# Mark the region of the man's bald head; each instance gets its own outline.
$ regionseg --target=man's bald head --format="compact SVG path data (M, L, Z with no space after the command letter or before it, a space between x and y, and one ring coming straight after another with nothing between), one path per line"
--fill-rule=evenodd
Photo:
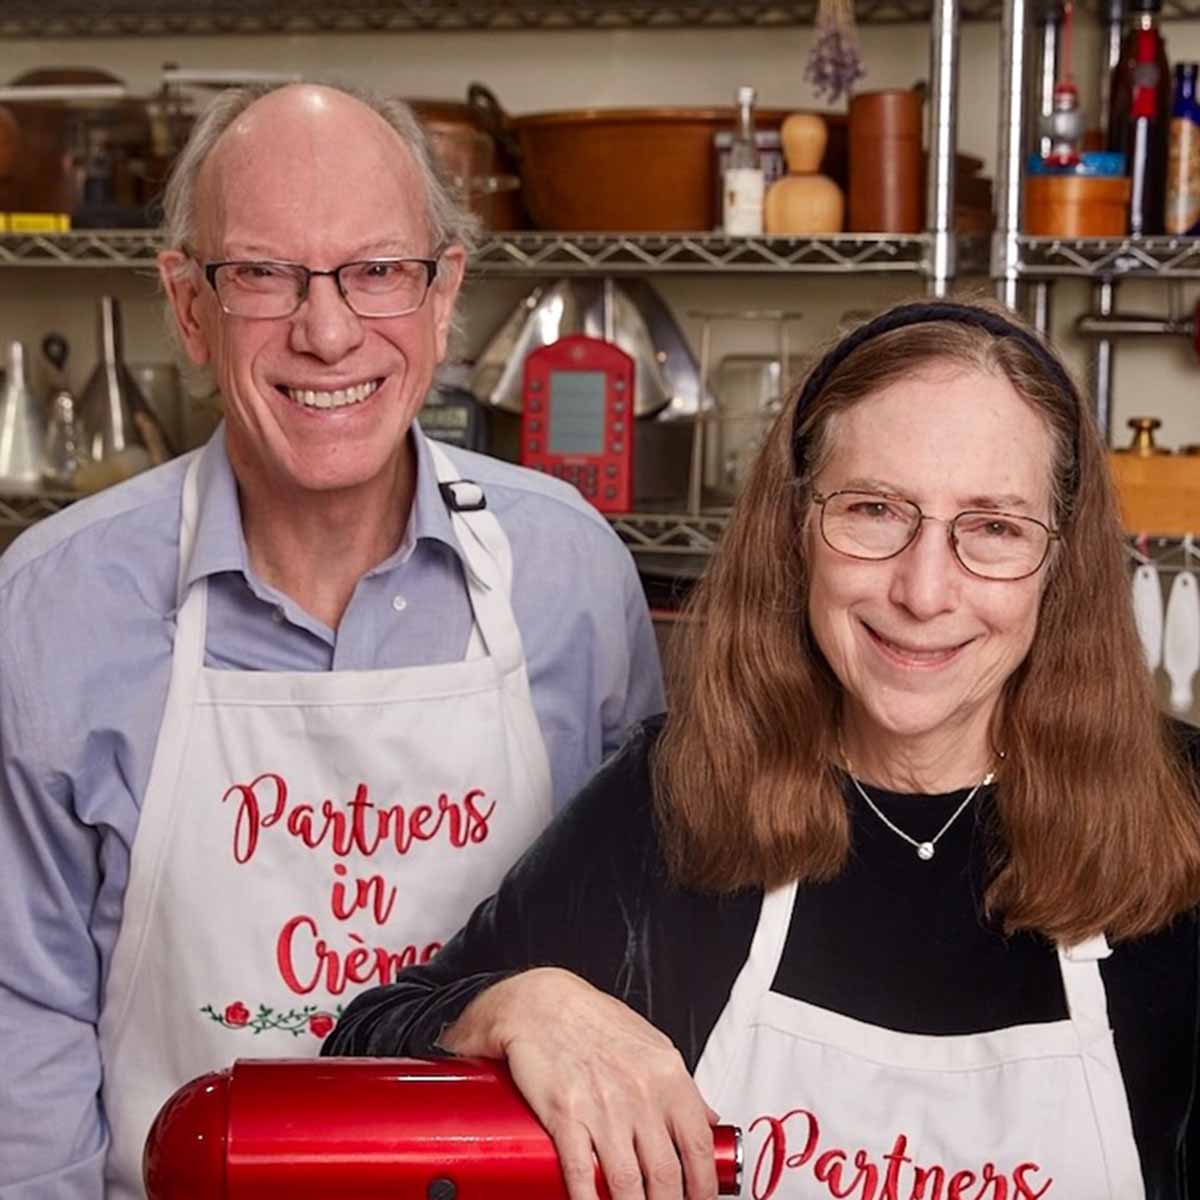
M299 152L316 152L326 138L344 136L348 130L367 147L377 147L382 156L393 155L397 138L413 171L413 184L420 192L432 245L460 244L470 249L478 223L451 192L434 165L426 139L410 108L403 102L354 89L311 83L293 83L229 89L219 94L197 122L172 171L164 197L163 242L170 249L194 248L200 235L199 210L203 201L206 220L221 217L208 209L219 191L212 183L221 170L252 154L270 138L277 146L282 138Z

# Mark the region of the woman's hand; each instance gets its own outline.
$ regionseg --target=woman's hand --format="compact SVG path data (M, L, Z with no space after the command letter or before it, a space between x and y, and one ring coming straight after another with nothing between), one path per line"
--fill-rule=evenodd
M716 1200L717 1186L711 1126L718 1119L702 1099L677 1050L665 1036L628 1007L565 970L540 967L509 978L481 993L438 1040L443 1047L457 1054L507 1059L514 1081L555 1142L571 1200L596 1200L594 1151L614 1200Z

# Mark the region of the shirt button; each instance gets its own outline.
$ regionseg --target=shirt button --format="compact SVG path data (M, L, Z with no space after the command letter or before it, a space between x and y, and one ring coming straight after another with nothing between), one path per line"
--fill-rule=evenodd
M408 603L405 597L400 594L396 594L392 600L392 607L397 612L403 612L407 607Z
M279 625L285 621L285 614L283 609L280 605L274 608L272 615L272 620Z

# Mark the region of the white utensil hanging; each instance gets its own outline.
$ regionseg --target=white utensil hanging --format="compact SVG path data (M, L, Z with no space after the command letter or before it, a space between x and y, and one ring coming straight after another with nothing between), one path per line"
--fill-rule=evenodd
M1132 584L1132 600L1136 625L1141 642L1146 663L1151 673L1157 669L1162 659L1164 622L1162 592L1156 567L1151 564L1142 564L1135 569Z
M1171 681L1170 704L1177 712L1185 712L1191 709L1193 702L1192 681L1200 665L1200 592L1195 574L1188 570L1182 570L1174 579L1168 600L1163 638L1163 665Z

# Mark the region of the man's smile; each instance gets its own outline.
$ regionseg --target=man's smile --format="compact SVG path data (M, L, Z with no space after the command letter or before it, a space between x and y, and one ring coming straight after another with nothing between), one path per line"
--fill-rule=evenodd
M382 383L382 379L378 378L359 384L334 390L324 390L278 385L278 389L290 399L304 407L313 408L339 408L360 403L374 393Z

